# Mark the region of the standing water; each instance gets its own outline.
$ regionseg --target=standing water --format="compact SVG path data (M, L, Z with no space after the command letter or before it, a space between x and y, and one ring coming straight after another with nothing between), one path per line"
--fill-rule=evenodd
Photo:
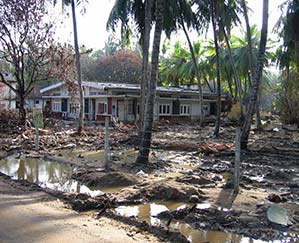
M87 187L72 179L71 178L74 168L70 166L66 166L62 164L44 160L38 158L34 158L10 156L5 159L0 160L0 172L12 177L12 179L25 180L29 181L31 183L35 183L44 188L49 188L55 190L66 192L86 193L91 196L95 196L103 194L103 192L99 190L93 190Z
M260 240L256 240L240 235L230 233L215 231L195 230L191 225L177 221L173 221L169 227L170 230L179 232L186 237L186 239L192 243L202 243L206 242L215 243L271 243L264 241ZM158 201L154 201L154 202L143 204L131 206L121 206L115 209L116 212L121 215L127 217L136 217L140 220L145 221L150 224L158 226L159 225L163 226L166 223L156 217L159 213L166 211L173 210L177 210L188 206L187 204L172 202ZM197 205L197 208L202 209L209 208L211 205L208 203L201 203ZM272 243L279 243L296 242L294 241L288 241L287 239L284 241L278 240L270 242Z

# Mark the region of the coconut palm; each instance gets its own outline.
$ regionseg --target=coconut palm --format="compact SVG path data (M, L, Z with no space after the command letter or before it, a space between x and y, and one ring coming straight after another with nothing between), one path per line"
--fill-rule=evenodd
M77 23L75 5L75 0L62 0L62 5L64 6L62 7L71 5L72 14L73 30L74 41L75 51L76 64L77 74L77 78L79 97L79 105L80 105L78 121L78 126L77 130L78 134L81 134L83 130L84 122L84 96L82 84L82 74L81 69L80 54L78 40ZM83 2L81 0L76 0L77 5ZM54 4L56 4L58 0L54 0ZM88 0L84 0L83 3L84 2Z
M178 28L182 27L182 23L185 23L187 27L191 27L193 21L197 20L192 10L192 6L190 1L184 0L167 0L163 2L163 9L162 9L164 21L161 22L162 26L161 27L165 32L168 38L172 32L177 30ZM144 22L144 2L140 0L132 1L134 0L118 0L114 6L109 18L108 22L108 26L114 26L120 20L122 23L122 27L129 29L129 21L131 17L134 20L138 29L143 30ZM157 23L159 14L157 6L161 6L161 3L157 4L156 0L156 8L153 8L153 20ZM149 128L151 129L151 125L146 125L151 119L145 117L144 123L144 127L143 132ZM149 108L151 104L146 104L146 113L153 109ZM150 89L148 91L147 101L151 99ZM142 140L141 144L146 139L148 139L143 136L149 136L143 134ZM143 156L149 152L142 152L138 153ZM137 161L141 161L140 156L137 159ZM146 157L143 161L149 161ZM143 148L142 144L141 149L148 149L150 148ZM151 74L152 76L153 66L152 68ZM198 26L195 23L193 26ZM154 62L152 59L152 65ZM153 87L155 92L155 86ZM153 59L153 52L152 57Z
M217 90L217 102L216 117L214 133L213 133L215 137L219 137L220 123L221 103L221 92L220 71L220 58L219 41L219 37L218 39L219 33L219 27L218 22L217 20L219 15L218 8L217 4L215 0L210 0L210 12L213 30L213 34L214 42L216 57L216 70Z
M281 6L282 10L285 10L280 17L275 27L276 31L283 40L283 44L278 50L277 54L279 67L282 69L293 69L299 71L299 34L298 30L297 25L299 21L299 0L286 0Z
M130 21L133 21L137 29L137 32L140 33L139 41L141 45L142 49L143 63L142 68L141 91L140 96L141 100L140 111L140 122L142 126L144 118L146 92L148 76L149 45L152 19L153 0L116 0L114 5L110 13L107 23L107 29L111 29L115 32L116 27L118 22L121 22L121 35L122 43L128 43L129 36L131 32ZM122 45L125 46L125 44Z
M196 74L194 62L190 53L190 49L187 50L185 46L183 46L181 42L177 41L174 46L172 52L169 57L165 57L161 59L160 68L160 77L162 84L167 85L172 85L176 86L183 85L189 85L196 84ZM192 44L195 57L200 73L201 79L213 93L213 90L208 81L212 76L211 73L212 68L208 65L210 65L207 61L207 56L211 55L203 45L202 41L198 41Z
M217 88L217 114L216 118L214 134L216 137L219 135L220 121L221 102L220 95L221 97L220 66L220 45L223 38L223 29L228 36L230 33L230 29L233 23L237 25L238 19L237 11L241 11L237 1L232 0L228 1L222 1L210 0L208 1L196 0L197 10L196 8L197 13L201 18L202 25L207 29L210 23L212 23L214 43L215 53L216 72ZM236 76L234 80L239 80ZM231 64L233 63L231 60Z
M264 64L265 54L267 41L268 25L268 16L269 0L263 0L263 17L260 42L258 56L258 60L254 78L253 83L250 100L247 109L245 120L242 127L241 138L241 147L242 149L247 148L248 140L250 129L250 125L253 117L255 104L256 104L257 99L260 86L261 80Z
M148 84L148 89L146 103L146 109L143 129L142 138L139 151L138 156L135 163L141 163L145 164L148 163L148 158L150 150L151 142L152 131L154 108L154 104L156 92L156 89L158 73L159 58L161 37L163 25L164 18L164 0L156 0L156 13L155 30L154 34L152 54L151 69L150 76Z

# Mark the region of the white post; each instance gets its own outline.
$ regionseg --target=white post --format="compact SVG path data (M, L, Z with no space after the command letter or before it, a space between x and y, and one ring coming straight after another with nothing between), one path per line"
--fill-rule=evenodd
M35 128L35 146L36 150L39 150L39 128L42 128L43 126L43 116L42 109L40 108L34 107L33 110L33 121Z
M109 116L106 116L105 119L105 133L104 154L104 163L106 168L108 167L109 155Z
M235 152L235 158L234 175L234 192L237 193L239 192L239 188L240 174L240 163L241 145L241 130L239 127L236 132Z

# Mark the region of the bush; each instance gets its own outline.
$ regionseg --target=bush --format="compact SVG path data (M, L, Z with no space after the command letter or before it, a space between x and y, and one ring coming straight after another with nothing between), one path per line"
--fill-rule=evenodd
M289 76L288 80L287 80L283 83L280 95L281 108L280 113L282 121L287 124L298 124L299 126L299 74L293 74Z

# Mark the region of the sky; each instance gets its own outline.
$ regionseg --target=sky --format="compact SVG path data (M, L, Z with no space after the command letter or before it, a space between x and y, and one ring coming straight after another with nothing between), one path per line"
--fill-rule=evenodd
M80 7L77 8L77 18L79 42L80 47L82 44L88 48L92 48L96 50L103 48L106 41L110 33L106 32L106 23L110 12L114 4L115 0L88 0L88 4L86 6L86 10L85 14L80 13ZM62 42L66 40L71 43L73 42L72 28L72 24L71 15L68 17L66 17L66 13L61 11L61 7L56 8L56 15L57 20L61 20L63 23L62 27L57 29L57 35ZM263 0L248 0L248 5L252 10L249 17L250 24L256 24L259 30L261 28L262 18ZM284 0L269 0L269 35L273 40L277 37L271 32L280 15L278 7ZM65 11L70 13L70 7ZM240 31L236 31L232 33L237 33ZM119 36L118 32L115 36ZM192 41L195 41L194 37Z

